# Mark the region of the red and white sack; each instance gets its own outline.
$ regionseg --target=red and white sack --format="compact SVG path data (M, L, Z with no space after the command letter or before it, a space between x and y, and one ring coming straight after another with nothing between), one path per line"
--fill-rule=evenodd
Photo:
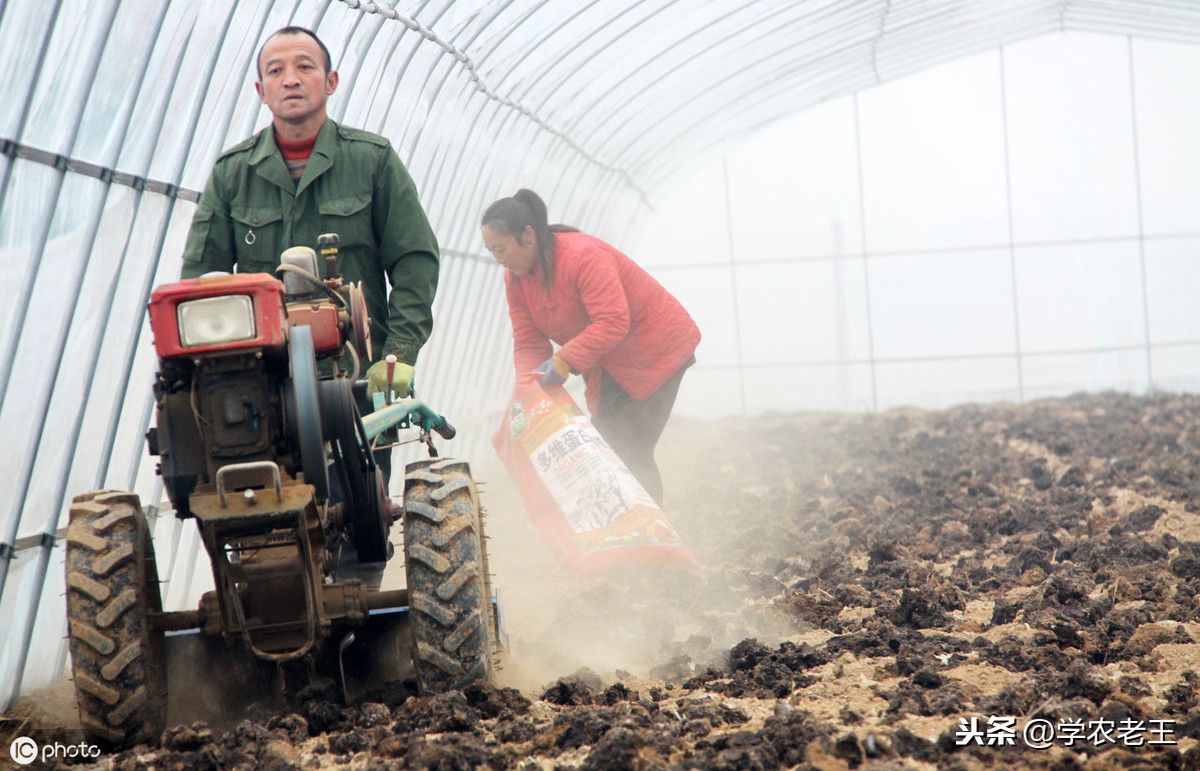
M697 571L700 567L662 511L563 388L545 390L534 384L519 388L492 441L500 457L517 484L528 511L538 529L565 562L580 573L615 563L657 564L669 563Z

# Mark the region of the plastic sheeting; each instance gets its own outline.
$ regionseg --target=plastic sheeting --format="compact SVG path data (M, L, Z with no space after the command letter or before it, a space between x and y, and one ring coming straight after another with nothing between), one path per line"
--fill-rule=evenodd
M1019 0L965 3L937 0L658 0L551 2L540 0L362 2L358 0L0 0L0 201L0 437L0 613L7 632L0 648L0 700L54 678L62 662L61 549L51 549L72 494L97 487L133 489L153 508L162 497L142 436L150 419L152 359L142 310L153 285L176 278L182 245L197 196L218 153L264 125L269 117L253 93L255 51L270 31L291 23L313 28L326 40L343 79L330 107L333 118L389 136L414 176L445 256L434 334L417 367L420 395L454 419L463 437L446 450L469 457L485 451L481 435L511 386L509 334L499 269L480 253L476 219L487 203L524 185L540 191L557 218L619 243L676 175L780 116L945 62L1052 31L1076 29L1197 42L1200 19L1194 4L1124 0ZM169 608L191 603L205 578L192 531L165 517L154 527ZM718 341L724 329L704 330Z
M705 331L696 364L683 383L676 411L694 414L806 409L879 410L897 406L943 407L964 402L1021 401L1089 389L1192 391L1200 388L1200 263L1194 259L1200 238L1200 153L1193 138L1200 130L1200 46L1173 41L1081 32L1053 33L959 59L829 102L778 122L683 182L643 224L627 249L680 297Z

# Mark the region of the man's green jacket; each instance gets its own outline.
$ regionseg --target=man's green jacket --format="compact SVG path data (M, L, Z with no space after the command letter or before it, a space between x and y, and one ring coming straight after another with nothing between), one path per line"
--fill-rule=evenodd
M275 141L273 126L222 153L216 162L194 216L185 251L182 277L191 278L213 271L265 272L273 274L282 252L293 246L309 246L318 251L317 237L325 232L340 236L339 269L347 281L361 281L371 322L374 358L395 354L400 361L413 365L432 328L431 306L437 286L439 264L437 240L420 204L414 183L387 139L369 132L341 126L326 118L299 183L293 181Z

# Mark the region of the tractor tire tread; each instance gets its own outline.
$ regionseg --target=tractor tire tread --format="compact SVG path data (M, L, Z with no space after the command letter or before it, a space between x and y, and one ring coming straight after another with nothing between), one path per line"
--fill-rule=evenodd
M120 699L120 692L96 679L87 673L78 673L75 678L75 682L78 688L95 696L107 705L112 706L116 704Z
M98 626L105 629L110 627L128 610L137 604L137 592L131 587L126 587L121 593L110 602L103 610L96 614L95 619Z
M69 532L67 537L68 542L76 544L95 552L101 551L107 547L108 543L107 539L90 532L78 531Z
M414 658L419 690L426 695L458 688L474 680L491 677L494 671L491 602L486 579L486 544L481 535L479 497L467 463L456 459L437 459L410 464L406 473L404 537L409 596L416 649Z
M453 539L465 530L474 528L475 521L472 517L464 515L446 517L434 533L433 540L436 547L443 548L447 547Z
M98 517L104 514L109 508L94 502L92 498L81 496L77 496L70 508L70 512L73 514L77 513L82 516L86 516L93 515ZM102 493L96 492L97 495Z
M114 549L110 549L107 554L95 557L92 564L93 574L100 576L106 576L123 563L134 558L134 548L132 543L125 543Z
M165 725L166 688L162 634L151 627L150 615L162 610L150 531L136 494L99 491L77 496L71 507L66 553L68 634L80 721L87 739L111 750L125 749L135 744L157 742Z
M138 658L142 653L142 647L140 641L134 641L125 647L115 655L109 661L100 671L105 680L110 681L115 680L127 666Z
M431 663L447 675L453 676L458 674L462 668L461 663L453 657L446 654L435 648L424 648L419 650L418 656L422 660Z
M119 729L115 729L108 725L105 721L100 721L90 716L83 716L81 720L82 727L84 731L88 736L100 738L111 746L119 746L124 744L125 732Z
M405 510L414 514L422 516L434 523L439 523L445 518L445 513L437 508L422 501L406 502Z
M452 608L448 608L445 604L437 602L425 595L419 595L411 599L410 605L414 611L433 619L445 628L451 625L457 620L457 615Z
M99 489L86 492L73 496L72 501L73 504L83 503L92 501L96 497L110 493L115 491L107 489Z
M70 571L67 576L68 586L88 595L92 600L105 603L111 594L109 587L99 582L82 572L78 571Z
M70 637L85 642L102 655L110 655L116 648L115 642L110 638L106 636L93 626L83 621L72 619L70 623Z
M421 544L414 544L409 551L409 559L415 559L425 564L432 570L438 573L446 573L452 566L449 560L443 555Z
M478 577L478 571L475 565L463 565L437 587L436 592L438 597L445 602L450 602L468 582Z
M449 651L455 651L474 634L481 622L480 611L472 611L452 632L445 637L444 642L445 649Z
M97 503L105 506L112 507L121 504L127 504L135 508L140 506L140 498L134 493L118 491L99 491L99 494L91 500Z
M101 533L107 532L112 527L122 522L135 518L135 514L133 510L122 507L117 509L106 515L100 517L93 522L93 528L96 532Z
M472 484L469 479L459 479L451 483L442 485L430 495L434 500L439 502L449 497L460 490L469 488Z

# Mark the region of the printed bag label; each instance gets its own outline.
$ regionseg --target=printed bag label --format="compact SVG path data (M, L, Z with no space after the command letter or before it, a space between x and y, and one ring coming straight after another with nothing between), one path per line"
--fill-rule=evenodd
M681 541L660 508L573 402L568 405L552 399L539 390L525 399L512 404L508 416L511 436L528 457L541 484L557 504L578 548L584 553L608 548L640 544L682 546Z

